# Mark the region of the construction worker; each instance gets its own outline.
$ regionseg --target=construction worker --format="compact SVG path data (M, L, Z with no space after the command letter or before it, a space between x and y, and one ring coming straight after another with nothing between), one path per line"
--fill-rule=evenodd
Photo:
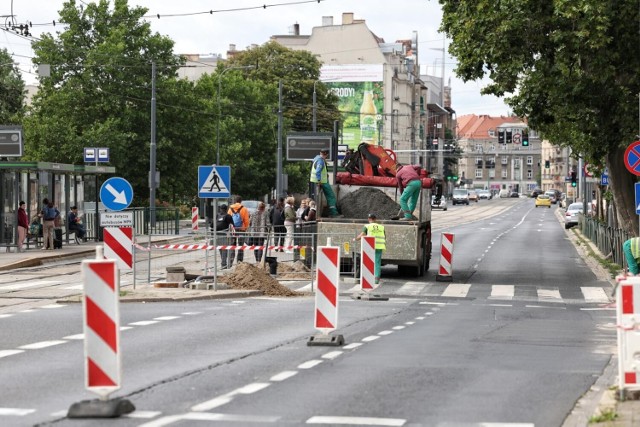
M325 196L330 213L330 217L339 217L340 215L336 206L336 196L331 186L328 182L328 178L326 160L329 153L329 149L321 149L319 154L313 160L310 176L310 182L319 185L322 189Z
M404 216L401 220L410 220L415 219L413 212L416 207L422 183L416 167L409 165L403 165L398 162L396 175L398 186L402 192L400 199L400 205L403 212Z
M635 237L627 240L623 243L623 252L627 263L629 275L627 276L636 276L640 272L640 268L638 262L640 258L640 237Z
M375 284L379 284L381 273L381 260L383 251L386 249L386 235L384 225L377 223L376 215L371 212L368 216L368 224L365 225L361 233L355 238L359 240L364 236L368 236L375 237L375 259L374 270Z

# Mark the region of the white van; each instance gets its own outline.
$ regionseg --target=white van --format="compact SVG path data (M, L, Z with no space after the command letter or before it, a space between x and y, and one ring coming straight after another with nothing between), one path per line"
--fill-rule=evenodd
M469 205L469 191L466 189L455 189L453 190L453 194L452 201L453 205L460 204L464 204Z
M500 190L499 195L500 198L508 198L510 197L510 193L509 190L505 189L501 189L503 190Z

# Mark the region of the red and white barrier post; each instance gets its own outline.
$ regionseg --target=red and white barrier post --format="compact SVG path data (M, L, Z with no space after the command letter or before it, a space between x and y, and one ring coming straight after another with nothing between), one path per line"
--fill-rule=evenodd
M339 280L340 248L332 246L318 247L317 260L317 271L316 276L317 288L315 298L314 327L322 333L311 337L307 344L310 346L318 345L331 346L339 346L344 344L344 339L342 335L336 335L332 336L328 334L337 328L338 320Z
M198 231L199 229L198 223L199 217L199 208L197 207L192 207L192 231Z
M121 387L120 323L119 316L119 272L116 260L104 259L102 247L97 247L95 260L86 260L82 262L81 270L84 287L83 307L85 367L85 385L87 389L99 395L101 399L74 403L67 412L70 418L111 418L132 412L136 409L131 402L125 399L108 399L109 395Z
M119 269L129 271L133 269L133 227L105 227L103 231L104 249L104 254L105 258L115 260L117 263Z
M640 351L640 277L628 277L621 281L617 289L616 299L617 305L617 327L619 363L619 388L621 396L624 396L624 390L640 390L640 360L638 360L637 355Z
M363 236L361 239L361 249L360 266L361 278L360 282L361 290L367 292L373 290L375 281L375 237L369 236Z
M453 272L452 260L453 256L454 243L454 239L455 235L452 233L441 233L441 245L439 271L436 277L436 281L445 281L449 282L453 280L452 276Z

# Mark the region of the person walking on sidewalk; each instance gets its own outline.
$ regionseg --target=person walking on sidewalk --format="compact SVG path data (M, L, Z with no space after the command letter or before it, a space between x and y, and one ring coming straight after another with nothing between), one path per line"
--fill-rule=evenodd
M48 200L46 197L43 201L43 208L40 215L43 220L43 244L45 250L54 250L54 239L55 219L60 213L55 207L53 203Z
M296 214L293 204L294 206L295 200L293 196L289 196L286 200L284 211L284 226L286 230L285 243L285 253L293 253L292 247L294 244L293 238L294 232L294 228L296 220Z
M28 216L26 212L25 205L25 201L19 201L19 207L17 213L18 224L17 229L18 233L17 250L19 252L24 252L23 243L27 235L28 230L29 226L29 221Z
M414 219L413 212L416 207L422 183L417 169L420 166L404 165L398 163L396 175L398 186L402 194L400 198L400 205L403 212L404 216L401 220L410 220Z
M257 210L250 214L249 229L252 237L250 238L249 245L254 246L262 246L265 244L265 240L268 235L268 215L265 204L264 202L259 202ZM256 262L260 262L262 259L264 251L263 249L254 249L254 254Z
M339 217L340 215L336 207L337 203L335 194L331 186L328 182L328 178L326 161L328 157L329 151L328 149L321 149L320 152L313 160L310 176L310 182L319 185L324 193L330 213L330 217Z
M235 203L230 206L227 213L233 217L235 213L239 214L241 223L237 225L234 219L233 223L235 230L236 236L232 244L233 244L239 247L244 245L247 231L249 227L249 213L247 208L242 205L242 199L240 196L236 196ZM237 250L237 263L243 262L244 256L244 248L239 248ZM236 251L231 251L229 255L229 262L228 267L231 268L236 254Z
M375 237L375 259L374 270L375 284L379 284L381 275L381 261L382 255L386 247L386 238L385 227L377 221L376 215L371 212L368 216L368 224L365 225L361 233L356 238L356 240L360 240L365 236Z

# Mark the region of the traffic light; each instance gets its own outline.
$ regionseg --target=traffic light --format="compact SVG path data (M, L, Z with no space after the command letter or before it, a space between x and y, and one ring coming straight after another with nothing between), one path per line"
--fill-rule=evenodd
M528 129L523 129L522 134L522 147L529 146L529 142Z
M498 143L500 144L504 144L505 142L505 130L499 128L498 131Z
M511 142L512 144L512 130L510 129L509 128L506 132L506 143L510 144Z
M573 170L571 173L571 186L573 187L577 187L576 174L575 170L574 172Z

